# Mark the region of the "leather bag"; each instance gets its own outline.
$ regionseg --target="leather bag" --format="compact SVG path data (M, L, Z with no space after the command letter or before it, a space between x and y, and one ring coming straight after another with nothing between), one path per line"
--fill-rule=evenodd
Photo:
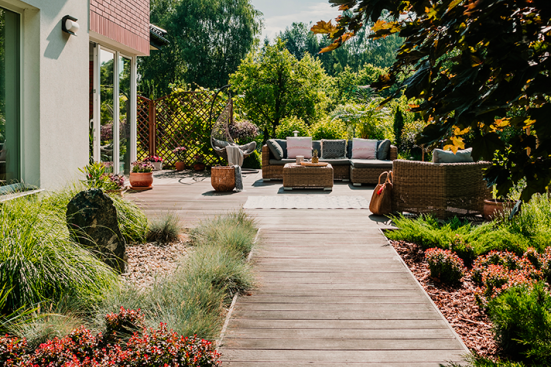
M392 177L392 170L387 172L383 172L379 177L377 186L375 188L371 199L369 208L372 213L376 215L386 215L392 213L392 192L393 188ZM384 175L387 175L385 180L382 184L381 181Z

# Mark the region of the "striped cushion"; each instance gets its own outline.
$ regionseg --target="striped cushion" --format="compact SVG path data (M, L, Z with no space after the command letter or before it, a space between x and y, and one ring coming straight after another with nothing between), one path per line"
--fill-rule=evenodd
M287 137L287 158L295 158L299 155L303 155L306 160L312 157L312 137Z
M377 159L377 140L373 140L354 138L353 140L352 155L352 159Z

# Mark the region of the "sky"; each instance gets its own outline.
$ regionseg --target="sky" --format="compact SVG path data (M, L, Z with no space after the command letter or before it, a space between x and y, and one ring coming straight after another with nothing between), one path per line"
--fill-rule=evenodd
M290 27L293 22L302 22L308 24L311 22L314 24L320 20L328 21L337 17L340 13L337 9L332 7L327 0L250 0L253 6L264 14L264 27L261 38L262 41L266 36L272 40L280 31L284 31L286 27Z

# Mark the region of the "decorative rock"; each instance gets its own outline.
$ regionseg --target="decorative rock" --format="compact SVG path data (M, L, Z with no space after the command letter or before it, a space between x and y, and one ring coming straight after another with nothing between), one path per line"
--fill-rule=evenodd
M95 252L100 258L104 262L122 274L126 267L126 244L118 225L117 212L112 200L99 189L91 189L79 193L69 202L67 209L67 223L73 239L85 247Z

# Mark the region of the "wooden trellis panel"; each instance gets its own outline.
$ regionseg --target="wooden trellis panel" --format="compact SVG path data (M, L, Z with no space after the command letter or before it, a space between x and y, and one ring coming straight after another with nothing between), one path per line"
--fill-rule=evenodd
M156 155L163 158L165 167L173 167L179 158L173 153L175 147L184 146L188 149L183 161L188 165L194 164L194 155L201 154L204 158L204 163L208 166L220 163L218 156L212 149L210 143L210 137L213 123L209 115L215 92L179 92L152 101L144 97L138 97L138 159L142 159L150 155ZM223 109L226 103L226 97L219 95L214 108L213 115L215 120ZM141 154L140 147L148 147L146 155Z

